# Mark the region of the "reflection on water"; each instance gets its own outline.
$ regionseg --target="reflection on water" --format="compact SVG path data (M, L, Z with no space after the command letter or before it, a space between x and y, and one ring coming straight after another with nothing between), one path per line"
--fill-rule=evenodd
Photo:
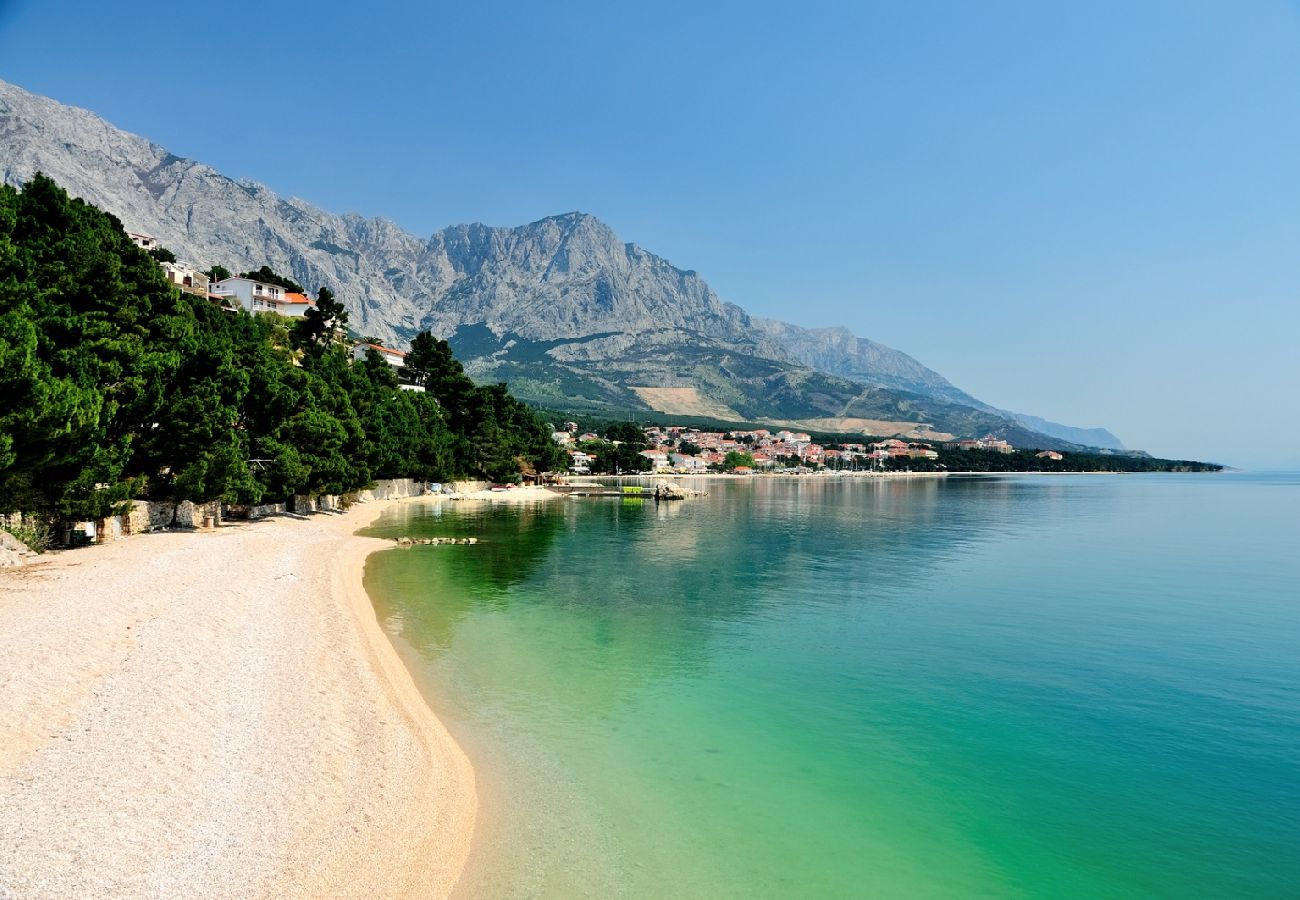
M702 483L710 497L670 504L614 499L567 499L533 506L400 506L373 532L389 536L476 535L480 544L397 550L372 558L367 579L381 617L479 770L483 820L463 896L1092 896L1281 895L1300 873L1288 850L1298 842L1300 615L1294 603L1297 525L1288 502L1300 482L1156 476L1139 478L763 479Z

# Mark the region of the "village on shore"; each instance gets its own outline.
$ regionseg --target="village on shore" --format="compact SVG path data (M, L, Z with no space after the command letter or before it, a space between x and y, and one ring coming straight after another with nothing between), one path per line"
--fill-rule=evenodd
M803 474L818 471L877 471L897 465L898 460L937 462L941 455L935 444L889 438L873 442L818 443L808 432L757 430L707 431L695 427L678 425L656 426L640 429L646 446L635 453L647 462L626 466L626 472L695 475L722 472L737 474ZM579 425L568 421L551 436L569 455L571 475L618 474L602 463L602 454L616 453L623 442L590 431L579 434ZM1009 442L989 435L979 439L957 440L939 446L949 449L986 451L1007 455L1017 452ZM1063 454L1050 450L1036 452L1037 459L1061 461Z

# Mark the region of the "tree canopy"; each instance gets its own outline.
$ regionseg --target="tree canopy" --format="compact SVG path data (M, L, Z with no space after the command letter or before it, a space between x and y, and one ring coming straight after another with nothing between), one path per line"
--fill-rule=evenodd
M293 323L274 317L233 313L170 286L153 257L130 242L117 219L63 192L50 178L38 174L22 190L0 186L0 510L40 513L70 521L119 513L132 498L250 503L276 501L301 493L344 493L391 476L440 481L461 476L514 480L523 465L555 469L562 455L537 417L499 385L475 386L445 344L426 333L416 336L411 357L413 379L425 391L403 390L392 367L374 351L356 362L332 337L347 313L327 288L321 288L314 318ZM267 270L248 275L264 280Z
M241 273L239 277L279 286L290 292L297 293L306 293L303 287L288 277L282 276L275 272L267 265L263 265L258 270Z

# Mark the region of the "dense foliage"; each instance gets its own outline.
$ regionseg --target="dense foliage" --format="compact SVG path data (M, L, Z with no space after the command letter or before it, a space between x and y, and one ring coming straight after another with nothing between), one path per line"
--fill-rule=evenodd
M0 511L42 512L66 520L98 518L118 511L132 498L252 503L282 500L296 493L344 493L383 478L447 479L458 475L517 480L521 466L552 469L561 455L536 417L501 386L475 386L443 342L421 334L409 381L428 387L426 392L399 389L397 372L375 352L355 363L333 335L346 316L326 288L321 290L317 316L291 323L272 314L249 316L179 292L167 282L155 260L131 243L115 218L69 195L40 174L21 191L0 185Z
M755 465L755 460L752 454L747 452L734 451L730 451L725 454L722 466L723 470L729 472L741 467L753 468Z

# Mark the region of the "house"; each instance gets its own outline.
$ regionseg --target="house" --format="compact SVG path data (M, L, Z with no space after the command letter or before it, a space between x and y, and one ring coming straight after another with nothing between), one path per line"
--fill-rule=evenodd
M679 471L686 472L699 472L707 470L707 463L703 460L696 456L683 454L674 452L669 455L669 460L671 467Z
M295 318L302 317L307 310L315 307L315 301L304 294L291 292L286 292L276 311L281 315Z
M282 286L269 284L242 277L231 277L215 283L209 287L210 294L236 302L249 313L272 312L287 317L301 317L315 303L304 295L286 291Z
M580 475L585 475L590 473L590 466L595 457L591 455L578 450L569 451L570 461L569 471L573 474Z
M396 369L405 366L406 352L395 350L378 344L362 342L353 346L352 355L354 360L363 360L371 349L377 351L383 359Z
M183 291L207 298L209 294L209 279L207 275L188 264L177 262L161 262L160 266L168 280Z
M127 236L134 244L144 250L149 251L157 249L161 246L157 239L147 234L127 231Z
M1042 459L1046 459L1054 461L1059 461L1063 460L1063 455L1058 452L1050 450L1045 450L1036 454L1036 458Z
M354 345L352 349L352 358L357 361L365 359L371 350L376 351L382 359L390 365L398 376L399 381L398 385L399 389L416 392L424 392L425 388L421 385L412 383L404 370L406 353L374 343L361 342Z
M668 454L661 450L643 450L638 454L650 460L653 466L652 471L658 472L666 470L669 466Z
M559 445L566 445L572 443L573 439L573 435L567 431L556 431L552 433L552 440Z

